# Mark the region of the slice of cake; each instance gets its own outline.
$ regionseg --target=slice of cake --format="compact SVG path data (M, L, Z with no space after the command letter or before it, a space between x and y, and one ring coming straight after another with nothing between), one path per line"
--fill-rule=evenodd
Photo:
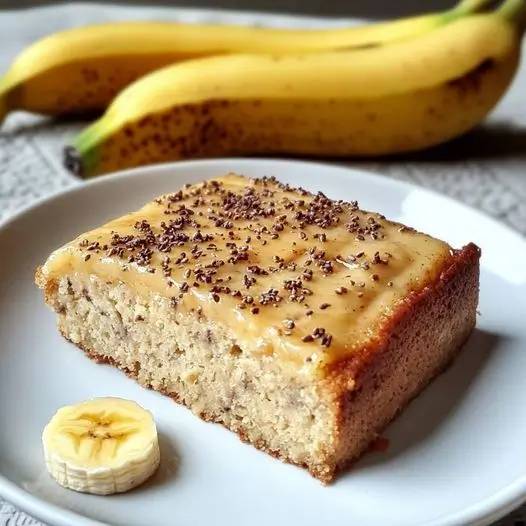
M456 251L443 242L350 204L284 185L272 178L253 180L232 174L159 197L139 210L82 235L53 253L37 272L36 283L44 290L46 302L57 312L60 332L95 360L115 365L142 384L174 398L204 419L221 423L238 434L242 439L281 459L305 467L325 484L362 453L396 415L455 357L475 326L479 284L479 250L473 243Z

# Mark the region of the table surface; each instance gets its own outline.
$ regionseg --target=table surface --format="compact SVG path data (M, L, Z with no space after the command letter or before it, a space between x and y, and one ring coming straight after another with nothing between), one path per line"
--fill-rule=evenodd
M451 144L421 154L377 161L355 161L348 165L378 172L387 176L421 185L445 194L485 212L526 235L526 56L512 88L483 126ZM0 12L0 69L5 70L18 51L39 38L60 29L96 22L129 19L169 19L193 22L214 22L292 26L340 25L349 22L345 20L319 20L311 18L266 14L205 10L86 4L76 4ZM72 185L83 184L65 172L61 164L61 149L65 142L86 123L54 123L32 116L19 114L10 117L0 132L0 221L36 199ZM0 526L40 526L40 523L0 499ZM526 526L526 505L511 515L498 522L498 526Z

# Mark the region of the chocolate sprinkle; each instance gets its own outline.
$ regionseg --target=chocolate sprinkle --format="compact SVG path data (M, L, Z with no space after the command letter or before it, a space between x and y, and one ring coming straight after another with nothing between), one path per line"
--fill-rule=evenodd
M289 330L291 330L295 328L295 322L292 320L284 320L283 325Z
M328 334L327 334L323 336L321 344L323 348L328 348L331 346L332 340L332 335Z

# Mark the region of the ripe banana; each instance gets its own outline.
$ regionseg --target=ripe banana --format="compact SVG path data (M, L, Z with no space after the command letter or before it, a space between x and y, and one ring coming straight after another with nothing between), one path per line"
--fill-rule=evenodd
M102 495L125 492L143 483L154 474L160 464L160 453L156 428L152 415L134 402L118 398L107 397L90 400L73 406L62 407L53 417L44 430L42 438L47 469L53 478L62 486L80 492Z
M140 79L117 97L103 117L81 133L65 151L65 163L70 170L85 177L150 163L190 158L253 154L285 154L327 156L382 155L423 149L449 140L469 130L482 120L506 92L516 72L520 53L523 28L517 21L524 8L524 0L507 0L497 12L466 17L413 39L379 48L292 56L244 55L224 56L191 61L165 68Z
M11 111L22 110L41 114L58 115L103 110L118 92L141 76L166 65L190 59L214 55L236 53L275 53L356 48L379 45L414 37L458 18L483 9L491 0L461 0L457 6L445 12L428 14L390 22L353 27L311 30L294 30L233 26L213 26L147 22L127 22L84 27L58 33L33 44L16 58L10 69L0 81L0 123Z

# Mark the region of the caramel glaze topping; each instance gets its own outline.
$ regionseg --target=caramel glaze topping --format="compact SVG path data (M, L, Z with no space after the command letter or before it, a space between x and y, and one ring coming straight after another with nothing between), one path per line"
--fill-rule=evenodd
M446 243L387 220L381 215L361 210L356 202L332 201L321 193L314 195L278 182L275 178L250 179L230 174L158 198L141 209L85 234L53 253L42 269L48 280L71 272L83 276L96 275L107 281L123 281L141 294L155 293L170 299L171 305L180 312L196 312L231 329L243 351L264 355L274 355L307 371L326 363L345 357L366 345L385 319L410 292L420 290L443 270L450 257L451 249Z

